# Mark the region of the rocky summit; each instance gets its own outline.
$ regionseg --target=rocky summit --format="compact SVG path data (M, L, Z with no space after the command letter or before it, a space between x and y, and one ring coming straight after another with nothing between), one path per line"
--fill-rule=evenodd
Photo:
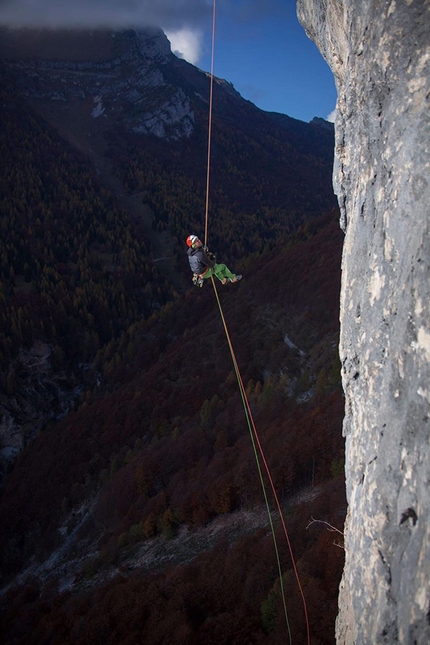
M83 115L88 119L101 119L121 123L133 132L141 134L152 134L158 137L173 140L189 136L193 130L194 114L188 98L181 87L166 72L169 63L174 57L170 50L170 45L162 30L128 31L123 32L87 31L79 32L57 31L14 30L3 32L0 55L9 71L21 80L18 86L24 95L40 102L58 102L57 110L66 116L71 103L80 104Z

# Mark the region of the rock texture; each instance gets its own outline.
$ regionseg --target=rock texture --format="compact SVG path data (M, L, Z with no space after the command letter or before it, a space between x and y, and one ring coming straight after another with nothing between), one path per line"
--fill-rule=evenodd
M297 0L298 17L310 38L316 43L335 75L338 91L334 183L341 210L345 234L341 304L341 332L340 351L346 403L344 433L346 440L346 477L349 508L346 526L346 562L340 591L337 642L350 645L405 644L430 644L430 448L429 444L430 382L430 241L429 220L430 198L430 105L430 3L423 0Z
M63 118L68 118L71 110L79 103L83 112L90 118L120 123L133 132L141 134L151 134L167 140L176 140L190 136L194 128L194 115L189 99L169 70L169 64L174 57L170 50L170 44L163 32L158 29L141 31L131 30L121 32L91 31L80 32L35 30L1 30L0 35L0 58L5 66L18 80L18 87L24 96L40 101L57 102L63 109Z

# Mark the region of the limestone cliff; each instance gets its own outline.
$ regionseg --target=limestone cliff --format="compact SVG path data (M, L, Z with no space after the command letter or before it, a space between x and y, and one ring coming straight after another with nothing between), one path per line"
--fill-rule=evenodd
M334 183L341 210L345 236L341 301L341 330L340 351L346 403L344 429L346 440L346 477L349 508L346 526L346 562L340 591L337 642L350 645L405 644L427 645L430 641L430 493L429 435L430 391L430 242L429 219L430 197L430 105L430 3L426 0L297 0L298 17L310 38L316 43L335 75L338 92Z

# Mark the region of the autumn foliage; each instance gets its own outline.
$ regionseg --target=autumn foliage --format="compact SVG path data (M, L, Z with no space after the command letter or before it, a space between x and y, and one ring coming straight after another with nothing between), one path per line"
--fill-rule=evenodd
M18 354L40 340L53 346L52 367L69 375L88 368L87 386L68 415L47 425L23 450L4 482L0 503L0 557L4 588L1 604L0 627L9 645L51 644L284 643L288 639L279 575L268 518L254 526L249 518L264 515L264 498L244 409L211 283L198 290L190 285L183 236L201 225L203 184L201 151L206 132L197 128L201 152L191 150L192 142L168 149L147 138L145 146L111 136L107 146L111 158L117 154L117 172L127 191L141 193L153 209L156 232L171 231L177 250L172 266L183 289L178 291L154 262L152 247L143 227L119 206L117 199L99 180L87 158L65 143L40 116L15 99L12 86L2 87L0 151L7 170L0 179L0 381L5 399L21 392L26 376L17 367ZM259 437L285 515L297 569L308 605L312 645L332 644L343 551L323 527L307 524L313 515L341 529L345 514L340 366L337 354L341 237L328 180L332 169L321 156L311 162L315 191L312 197L296 187L307 179L306 155L291 152L294 136L273 147L277 166L264 148L273 129L262 119L255 139L244 125L236 140L218 113L216 158L225 160L214 173L212 250L245 277L238 285L216 285ZM263 477L274 521L293 643L307 642L303 608L291 558L264 470ZM56 553L64 568L35 577L30 575ZM236 520L240 528L233 534L221 530L216 540L204 542L205 532ZM138 564L142 549L157 549L165 557L148 565ZM186 536L193 538L194 549L181 556ZM300 180L293 188L288 177L295 172Z
M90 395L81 407L47 431L22 455L6 484L1 506L4 570L9 572L23 565L35 550L40 557L62 543L55 527L68 518L68 533L75 529L71 510L93 498L91 515L77 530L82 545L97 539L97 553L83 563L82 575L89 576L118 565L146 540L173 540L184 525L197 531L221 515L254 509L262 504L262 492L230 358L209 283L143 322L134 324L117 342L100 351L97 361L104 373L104 386ZM303 489L321 487L315 503L295 507L287 521L311 610L315 643L332 643L337 588L342 564L342 551L322 529L305 529L312 513L341 527L345 501L341 472L343 449L341 430L343 408L336 351L339 275L334 269L338 263L341 238L334 215L302 229L286 243L252 260L243 283L220 293L248 395L277 492L284 505ZM285 628L272 542L266 530L220 546L175 569L123 575L85 595L55 594L55 610L48 600L42 619L33 617L35 634L52 630L62 642L99 642L110 626L113 642L214 642L234 633L236 641L283 642ZM292 602L292 628L302 639L304 626L299 595ZM290 563L285 574L288 597L298 594ZM7 621L22 601L11 595ZM41 589L30 606L40 617ZM123 639L124 624L134 625ZM281 550L287 563L289 557L284 544ZM77 614L82 631L76 633ZM286 344L285 334L296 347Z

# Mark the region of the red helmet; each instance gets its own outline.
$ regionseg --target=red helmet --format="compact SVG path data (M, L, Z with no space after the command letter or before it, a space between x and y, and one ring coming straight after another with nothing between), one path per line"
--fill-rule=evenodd
M192 247L195 242L199 239L197 236L193 235L189 235L187 239L186 238L186 243L188 247Z

